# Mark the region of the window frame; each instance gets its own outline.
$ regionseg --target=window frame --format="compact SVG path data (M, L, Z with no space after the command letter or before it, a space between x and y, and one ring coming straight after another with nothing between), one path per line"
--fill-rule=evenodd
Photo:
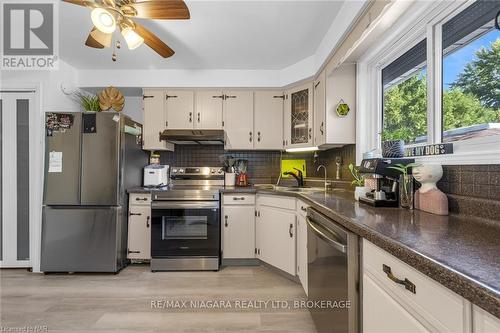
M391 63L421 41L427 37L427 126L428 144L442 143L442 26L449 20L475 2L473 0L458 2L415 2L395 24L384 33L388 37L380 44L364 54L358 61L357 82L357 99L358 109L356 143L357 141L356 154L357 164L361 162L362 154L367 151L381 148L381 132L383 128L383 90L381 76L382 69ZM500 164L500 136L496 135L453 142L454 146L454 154L446 155L415 157L420 162L445 164L449 165L460 164ZM421 146L423 144L412 144L405 147Z

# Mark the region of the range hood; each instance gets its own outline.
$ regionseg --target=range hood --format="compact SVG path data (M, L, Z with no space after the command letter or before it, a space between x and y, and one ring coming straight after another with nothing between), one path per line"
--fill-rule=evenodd
M160 133L160 140L164 140L176 144L192 144L215 145L219 145L224 144L224 130L201 130L193 129L171 130L167 129Z

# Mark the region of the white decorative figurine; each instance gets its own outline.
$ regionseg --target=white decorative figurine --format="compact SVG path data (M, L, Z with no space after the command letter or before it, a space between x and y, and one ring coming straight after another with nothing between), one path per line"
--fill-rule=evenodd
M413 168L413 177L422 185L420 189L416 191L414 201L416 209L439 215L448 215L448 198L444 193L437 188L436 183L442 178L443 172L442 166L437 164L429 164L427 165L420 165Z

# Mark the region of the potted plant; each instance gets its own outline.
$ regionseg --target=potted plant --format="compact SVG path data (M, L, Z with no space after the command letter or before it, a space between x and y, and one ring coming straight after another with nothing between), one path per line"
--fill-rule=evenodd
M400 158L404 156L404 143L405 145L404 139L405 135L400 131L396 131L392 132L384 131L382 134L382 156L385 158Z
M414 197L414 185L413 176L408 172L412 168L419 165L415 163L411 163L406 165L402 164L396 164L387 168L397 170L401 173L399 183L399 199L401 207L409 209L413 209L414 205L413 201Z
M351 183L355 188L354 196L356 201L359 201L359 197L362 197L366 195L366 193L370 191L370 188L365 186L365 181L364 176L360 174L359 169L355 168L353 164L349 164L349 169L354 179Z
M75 93L75 98L77 101L82 107L84 112L100 112L101 110L99 102L99 98L97 95L81 92L83 91L79 91Z

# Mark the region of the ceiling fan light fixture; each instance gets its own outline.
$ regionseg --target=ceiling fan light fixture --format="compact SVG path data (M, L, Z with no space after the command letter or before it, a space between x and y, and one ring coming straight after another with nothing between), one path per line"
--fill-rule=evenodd
M97 29L104 33L113 33L116 29L116 20L114 16L107 10L103 8L94 8L91 13L91 18L94 25Z
M125 40L129 49L132 50L137 48L141 45L143 44L144 40L141 36L136 33L132 28L128 27L121 29L121 33Z

